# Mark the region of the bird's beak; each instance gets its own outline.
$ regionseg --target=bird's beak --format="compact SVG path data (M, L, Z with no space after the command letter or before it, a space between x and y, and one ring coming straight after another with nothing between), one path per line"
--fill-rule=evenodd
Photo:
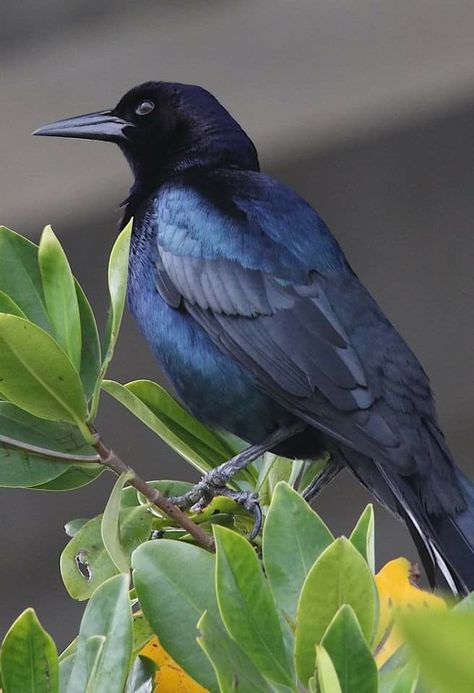
M117 143L127 138L124 132L125 128L134 126L113 114L110 110L102 111L69 118L53 122L45 125L39 128L31 134L41 136L68 137L73 138L108 141Z

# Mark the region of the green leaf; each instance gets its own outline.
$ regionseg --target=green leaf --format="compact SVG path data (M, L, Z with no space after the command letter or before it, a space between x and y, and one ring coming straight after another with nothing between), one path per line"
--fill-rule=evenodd
M72 465L64 473L48 482L39 485L35 485L34 490L55 491L66 491L82 487L92 482L106 470L103 465L88 464L86 465Z
M96 590L86 607L79 631L75 659L66 693L84 693L84 691L123 691L131 659L133 638L132 631L132 616L128 594L129 582L128 575L118 575L109 579ZM105 638L99 652L97 636ZM87 688L93 674L93 687Z
M301 494L310 485L315 478L324 468L328 463L330 457L328 453L323 453L320 458L305 461L301 476L298 482L297 489Z
M110 298L111 299L109 316L108 333L106 339L105 352L106 354L105 359L110 361L118 334L122 320L126 297L128 273L128 264L131 235L133 224L131 220L121 232L115 242L110 255L108 271L108 279Z
M474 689L474 660L473 655L474 631L474 614L470 612L438 612L433 610L414 614L401 619L400 625L407 641L419 662L422 679L435 688L437 693L472 693Z
M262 462L259 471L256 489L259 495L261 506L270 505L271 500L276 486L280 481L284 481L288 482L292 472L293 460L267 452L263 455Z
M108 277L110 300L106 334L103 352L103 358L98 378L93 393L91 407L91 420L95 419L97 411L101 388L101 384L114 353L115 346L122 320L125 305L128 276L128 262L133 221L131 220L118 236L113 246L109 260Z
M66 256L62 247L50 226L46 226L42 234L38 250L38 259L42 280L44 296L50 325L55 339L68 355L76 369L80 370L82 340L80 314L74 279Z
M374 512L372 504L368 504L359 519L349 539L354 546L361 554L368 564L373 573L375 570L374 535Z
M0 290L0 313L5 313L15 315L23 318L27 318L25 314L17 304L6 294Z
M66 535L70 537L74 537L83 526L88 522L89 522L90 518L77 518L67 522L64 527Z
M459 602L455 606L453 610L457 612L467 611L474 612L474 591L470 593Z
M133 554L132 561L134 583L144 615L158 637L162 646L186 672L203 686L213 692L219 690L212 666L196 642L197 622L206 610L212 615L217 613L217 607L214 586L214 575L215 557L203 549L192 545L165 539L161 539L141 545Z
M85 648L88 672L87 685L85 693L94 693L97 689L97 682L96 677L99 667L99 663L106 639L104 635L93 635L86 640Z
M1 648L0 656L4 693L57 693L59 684L58 661L56 647L52 639L41 626L33 609L27 609L18 618L11 627L6 635Z
M167 497L183 495L193 488L194 484L193 483L180 480L155 480L147 482L152 488L157 490ZM149 505L151 502L140 493L135 491L136 500L137 504Z
M64 693L67 689L71 675L75 660L76 654L74 653L67 656L60 660L59 665L59 689L61 693Z
M332 542L334 538L328 528L300 495L283 481L276 486L264 527L263 536L263 557L266 574L277 605L291 621L295 621L298 598L306 576L317 558Z
M159 436L174 450L203 473L225 461L235 453L214 433L199 422L190 414L160 386L150 381L135 381L124 386L113 381L105 380L102 386L105 391L116 399Z
M133 656L136 657L143 648L150 640L154 635L150 625L149 625L142 612L135 612L133 615Z
M15 405L37 417L49 420L73 423L84 431L87 408L80 379L65 353L46 332L32 323L13 315L0 314L0 392Z
M103 514L101 525L101 533L103 543L112 561L120 572L128 572L130 568L130 556L122 546L120 531L120 513L122 493L125 483L133 477L133 473L125 472L120 475L115 484Z
M401 668L379 672L379 684L378 693L413 693L417 690L418 676L418 670L414 662L410 662Z
M321 554L306 577L297 606L297 619L295 657L298 677L304 685L313 673L314 663L314 646L320 643L327 628L340 607L344 604L352 606L367 642L371 642L375 634L378 612L378 596L373 576L368 566L360 554L345 537L336 540Z
M49 324L45 308L41 277L37 257L37 246L25 238L5 227L0 227L0 289L12 299L29 319L49 331Z
M78 282L76 280L75 285L80 316L82 339L82 343L80 375L87 400L91 397L98 383L101 366L101 353L99 337L97 326L94 314L88 300Z
M71 655L75 654L75 653L77 649L77 638L76 636L69 644L59 655L59 663L60 663Z
M316 660L317 676L319 685L320 693L341 693L341 688L334 665L329 655L323 646L317 644L316 649Z
M265 578L259 561L250 543L237 533L224 527L214 526L216 545L216 591L219 608L222 620L231 637L238 642L240 646L262 674L277 683L289 686L293 686L292 663L285 648L282 630L272 594Z
M75 535L67 545L61 554L60 563L61 575L66 588L72 598L79 600L88 599L103 582L118 572L107 551L102 541L101 528L102 515L88 521ZM127 555L131 555L134 549L150 537L153 517L144 505L127 508L123 508L120 513L120 520L122 546Z
M344 604L339 610L329 626L322 640L322 644L331 658L341 686L342 693L378 693L378 678L377 667L365 640L354 612L350 606Z
M31 446L53 450L60 453L91 456L97 453L90 445L86 444L77 429L69 424L48 421L35 417L7 402L0 402L0 434L5 440L12 439ZM0 441L0 486L11 487L35 487L56 479L72 468L67 462L37 454L32 451L27 451ZM89 465L95 469L95 465Z
M245 693L271 693L275 691L263 677L249 658L240 647L238 643L231 639L218 618L212 618L206 611L198 623L199 636L197 641L213 665L221 691L245 691Z
M138 656L135 660L127 680L127 683L125 693L154 693L155 687L154 683L157 667L153 661L146 657L142 656Z

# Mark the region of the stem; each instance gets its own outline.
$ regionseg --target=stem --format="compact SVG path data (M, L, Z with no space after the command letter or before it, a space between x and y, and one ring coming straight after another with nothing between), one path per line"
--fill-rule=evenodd
M197 542L210 552L215 552L215 546L213 537L207 533L191 520L181 509L176 506L165 496L161 492L154 488L138 475L135 470L130 467L112 450L107 448L99 436L96 436L96 441L94 446L98 453L101 463L111 469L118 475L125 472L131 474L131 477L127 483L138 491L160 510L172 519L191 535L195 538Z

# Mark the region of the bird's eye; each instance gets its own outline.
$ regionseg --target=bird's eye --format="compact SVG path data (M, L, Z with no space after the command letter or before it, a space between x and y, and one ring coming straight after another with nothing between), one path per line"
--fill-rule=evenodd
M135 113L140 116L144 116L149 114L154 110L155 106L154 102L150 100L144 100L138 104L135 109Z

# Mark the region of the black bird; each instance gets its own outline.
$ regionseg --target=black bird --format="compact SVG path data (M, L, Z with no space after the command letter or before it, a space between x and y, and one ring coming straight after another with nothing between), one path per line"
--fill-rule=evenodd
M231 472L266 448L292 458L312 458L327 450L332 457L328 472L314 483L315 490L345 464L379 501L408 524L432 584L446 584L455 592L474 590L474 486L455 465L438 423L428 378L417 359L354 273L335 239L317 212L292 190L260 171L256 148L240 126L210 93L197 86L150 81L129 91L113 109L59 121L38 129L35 134L109 141L120 145L135 178L127 201L124 222L134 217L129 268L128 303L148 342L188 410L205 423L226 429L252 444L247 455L202 481L187 500L205 502L212 492L221 491ZM248 508L258 511L253 498L241 498Z

